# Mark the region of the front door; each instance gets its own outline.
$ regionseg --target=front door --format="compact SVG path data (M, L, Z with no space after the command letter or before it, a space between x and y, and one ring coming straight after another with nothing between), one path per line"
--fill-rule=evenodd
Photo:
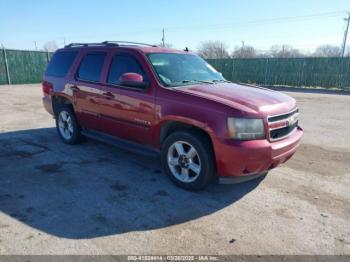
M150 145L153 138L150 131L151 126L154 124L155 108L155 92L149 79L150 79L146 71L141 65L139 58L130 53L115 53L111 58L109 70L106 79L106 83L102 89L103 93L101 97L100 107L100 116L102 120L105 132L128 140L146 145ZM137 73L143 76L145 82L149 82L148 88L131 88L120 85L119 78L126 73Z

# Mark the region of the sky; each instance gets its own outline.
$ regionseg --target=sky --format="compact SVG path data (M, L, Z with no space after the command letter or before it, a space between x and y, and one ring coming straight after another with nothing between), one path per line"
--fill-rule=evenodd
M137 41L155 44L161 42L163 27L165 31L165 41L175 48L181 49L188 47L193 50L197 49L201 42L211 40L219 40L226 43L231 50L243 44L253 46L262 51L268 50L272 45L290 45L305 52L312 52L318 45L327 44L341 46L345 27L344 19L350 11L350 0L253 0L247 1L239 0L218 0L214 1L204 0L171 0L131 0L127 1L107 0L90 1L84 0L0 0L0 43L7 48L36 50L35 48L41 49L46 42L55 41L59 47L72 42L99 42L107 40Z

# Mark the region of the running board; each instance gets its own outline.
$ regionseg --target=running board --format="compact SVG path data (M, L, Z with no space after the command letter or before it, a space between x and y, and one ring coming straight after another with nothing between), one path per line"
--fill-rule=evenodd
M123 139L112 136L111 135L100 132L93 130L88 129L84 129L81 131L82 135L94 140L120 148L124 150L136 153L141 155L155 157L159 157L160 155L160 151L152 148L151 147L139 144Z

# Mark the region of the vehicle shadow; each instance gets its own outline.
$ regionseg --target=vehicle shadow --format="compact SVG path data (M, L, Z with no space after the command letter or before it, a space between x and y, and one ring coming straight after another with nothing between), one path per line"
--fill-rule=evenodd
M4 133L0 133L0 211L34 228L55 236L72 239L92 238L117 234L128 232L162 228L197 219L209 215L234 203L256 188L262 179L238 185L214 185L201 192L188 192L174 186L160 170L159 159L134 154L90 140L82 144L74 146L65 145L59 140L54 128L44 128Z

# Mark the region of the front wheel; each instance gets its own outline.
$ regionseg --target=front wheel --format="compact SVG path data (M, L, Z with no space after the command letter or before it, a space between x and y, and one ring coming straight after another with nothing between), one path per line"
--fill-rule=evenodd
M56 118L56 128L59 135L63 142L69 144L75 144L80 142L82 137L80 132L80 128L75 116L74 112L71 107L72 106L66 105L60 107L57 113Z
M176 132L167 137L162 146L162 165L163 169L169 176L172 181L177 185L185 189L194 191L202 189L210 183L215 174L215 169L214 158L211 146L207 138L203 136L200 132L190 131L179 131L181 132Z

